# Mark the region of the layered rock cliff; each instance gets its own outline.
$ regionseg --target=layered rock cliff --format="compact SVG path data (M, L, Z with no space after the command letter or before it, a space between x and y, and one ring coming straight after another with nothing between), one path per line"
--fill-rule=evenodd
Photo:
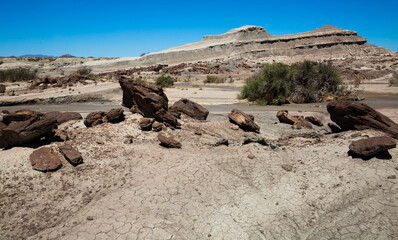
M367 43L367 39L357 35L356 31L345 30L329 25L327 25L309 32L279 36L275 36L268 33L263 27L253 26L245 26L231 30L224 34L219 35L205 36L201 41L180 46L154 53L151 53L138 58L122 58L111 61L91 63L93 67L104 64L108 66L133 67L154 65L157 64L167 64L169 65L190 62L207 61L217 60L221 61L236 60L254 60L271 61L292 62L299 61L303 59L320 60L325 60L337 58L347 58L369 56L378 56L393 53L382 47L378 47Z

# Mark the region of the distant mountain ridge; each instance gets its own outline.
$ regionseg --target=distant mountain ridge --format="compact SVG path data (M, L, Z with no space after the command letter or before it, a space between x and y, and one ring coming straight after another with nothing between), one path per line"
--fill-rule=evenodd
M64 54L60 56L56 57L57 56L52 56L40 54L28 54L22 55L19 57L29 57L46 58L74 58L76 57L68 53L67 53L65 54Z

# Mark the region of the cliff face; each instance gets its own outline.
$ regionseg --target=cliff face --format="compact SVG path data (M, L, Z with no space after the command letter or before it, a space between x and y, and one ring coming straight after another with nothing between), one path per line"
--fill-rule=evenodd
M205 36L201 41L172 48L155 53L151 53L138 58L123 58L107 63L113 65L131 67L146 66L158 64L176 64L190 62L206 61L217 60L221 61L236 60L252 60L290 62L300 61L304 59L317 60L325 60L337 58L356 58L366 56L378 56L393 53L387 49L369 44L365 38L357 35L356 31L345 30L329 25L327 25L309 32L279 36L275 36L268 33L263 27L253 26L244 26L240 28L233 29L224 34L219 35Z

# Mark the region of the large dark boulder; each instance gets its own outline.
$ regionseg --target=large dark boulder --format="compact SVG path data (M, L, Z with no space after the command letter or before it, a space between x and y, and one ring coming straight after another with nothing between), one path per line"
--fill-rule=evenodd
M30 161L33 169L36 170L46 172L50 171L54 171L62 167L62 164L60 156L55 152L53 148L48 147L44 147L36 150L30 155Z
M209 111L201 105L190 100L185 98L183 98L173 104L169 109L169 111L173 112L182 113L192 118L200 120L206 120L207 117L209 113Z
M254 116L246 114L243 112L237 109L233 109L229 115L228 114L229 121L239 126L242 130L249 131L259 132L260 128L254 121Z
M330 114L331 120L338 124L343 131L348 130L356 130L373 129L381 131L386 133L397 139L398 139L398 125L389 118L377 111L367 105L368 104L356 102L344 100L339 101L332 101L327 105L327 109Z
M2 84L0 84L0 93L5 93L6 91L6 86Z
M115 108L117 109L112 109L108 112L107 112L105 116L106 116L107 122L116 123L123 121L125 119L124 112L122 108Z
M388 151L388 149L391 149L396 147L396 142L393 138L385 136L381 136L383 137L372 137L367 139L363 139L356 141L352 142L349 146L349 153L354 156L358 156L364 159L368 159L381 153Z
M157 121L162 122L172 127L178 127L179 125L177 118L168 111L168 99L164 92L162 88L158 86L146 84L142 82L138 81L122 76L119 82L123 91L123 99L122 103L125 107L129 108L134 112L139 113L145 117L151 118L155 118Z

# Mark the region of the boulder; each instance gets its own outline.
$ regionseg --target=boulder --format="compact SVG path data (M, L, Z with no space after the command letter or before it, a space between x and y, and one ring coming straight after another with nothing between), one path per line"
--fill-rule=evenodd
M6 86L2 84L0 84L0 93L5 93L6 91Z
M66 160L74 166L78 165L84 162L81 154L78 150L74 148L70 145L69 144L65 144L65 145L59 147L60 152L62 153Z
M150 131L152 128L152 126L155 121L155 119L153 118L141 118L139 122L139 127L140 125L141 130L148 131Z
M206 120L207 116L208 116L209 112L207 109L200 105L192 101L185 98L183 98L173 104L169 109L169 111L174 112L181 113L198 120Z
M242 130L249 131L259 132L260 128L254 121L254 116L246 114L243 112L237 109L233 109L229 115L228 114L229 121L239 126Z
M254 143L259 143L259 144L267 146L268 144L265 140L265 139L261 137L251 136L247 136L249 137L245 137L243 141L243 144Z
M284 169L284 170L289 172L293 170L293 166L289 164L284 164L280 166Z
M122 108L118 108L116 109L112 109L108 112L107 112L105 116L106 116L106 122L114 123L118 123L119 122L124 121L125 117L124 114L124 110Z
M133 110L138 113L139 113L145 117L154 118L158 121L166 124L172 127L179 127L179 122L178 124L177 118L168 111L168 99L161 87L147 84L122 76L119 82L123 91L123 106Z
M292 128L295 129L312 129L312 125L308 121L303 118L305 117L299 116L293 116L296 118L296 122L293 124Z
M5 114L3 117L3 122L7 125L14 121L25 121L32 118L37 118L43 116L43 114L41 113L29 110L25 109L27 110L20 110L13 113Z
M73 120L78 120L82 119L82 117L80 113L74 112L50 112L45 114L45 116L49 117L53 117L57 119L57 123L58 125L63 123L66 122Z
M317 126L323 126L323 123L316 117L312 116L309 116L305 117L305 119L306 120L311 123Z
M343 131L350 130L356 130L373 129L381 131L397 139L398 139L398 125L389 118L370 107L367 104L363 103L356 102L344 100L338 101L333 101L327 104L327 109L330 114L331 120L335 122Z
M383 137L372 137L367 139L363 139L356 141L352 142L349 146L349 154L353 155L354 156L358 156L364 159L368 159L381 153L388 151L388 149L391 149L396 147L396 142L393 138L385 136L381 136Z
M157 134L159 135L157 136L161 146L169 148L181 148L181 143L176 140L175 139L171 137L167 137L161 134Z
M24 144L28 143L32 141L40 139L42 137L52 134L53 130L57 127L57 121L54 117L44 116L39 117L31 117L30 119L23 121L15 121L11 122L8 126L0 131L0 148L6 148Z
M62 167L62 164L60 156L55 152L53 148L48 147L44 147L36 150L30 155L30 161L33 169L36 170L45 172L50 171L54 171Z
M290 114L289 115L288 110L282 110L278 111L276 115L280 123L284 123L292 125L297 121L297 118L296 118Z
M117 109L112 109L108 112L103 111L99 111L93 112L88 114L84 121L84 123L87 127L91 127L102 124L108 122L113 123L117 123L123 121L125 118L123 109L119 108Z

